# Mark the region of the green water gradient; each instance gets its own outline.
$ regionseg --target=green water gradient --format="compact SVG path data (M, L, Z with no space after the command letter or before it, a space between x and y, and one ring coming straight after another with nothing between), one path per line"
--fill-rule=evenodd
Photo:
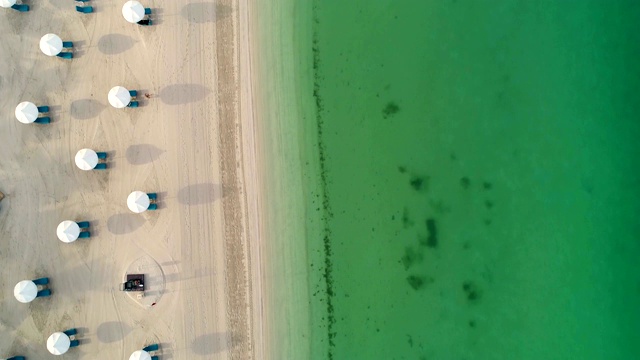
M640 356L639 344L633 342L640 330L640 276L637 269L640 203L639 144L640 34L637 30L640 11L637 1L353 1L324 0L313 2L311 48L303 50L307 60L311 49L315 88L299 96L313 96L318 117L298 118L307 134L312 131L319 137L307 143L314 151L301 151L302 174L315 174L305 192L307 211L300 222L323 220L306 238L310 325L310 358L321 359L628 359Z

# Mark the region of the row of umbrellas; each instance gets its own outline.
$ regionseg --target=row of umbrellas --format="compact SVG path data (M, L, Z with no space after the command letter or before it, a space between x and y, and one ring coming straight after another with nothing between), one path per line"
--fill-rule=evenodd
M22 123L27 124L35 122L39 115L40 111L36 105L29 101L23 101L16 106L14 114L17 120ZM114 86L109 92L107 97L110 104L115 108L125 108L131 103L132 99L131 91L122 86Z
M122 8L122 14L126 21L133 23L137 23L143 19L146 14L144 6L140 2L133 0L125 2ZM16 4L16 0L0 0L0 7L6 8L10 8Z
M56 332L50 335L47 341L47 348L51 354L61 355L67 352L70 348L78 345L80 341L70 338L76 334L75 328L62 332ZM25 303L31 302L39 295L37 281L44 280L48 283L48 278L34 280L23 280L14 286L14 295L18 301ZM62 52L64 48L73 46L71 42L63 42L58 35L50 33L42 37L39 44L41 51L48 56L56 56ZM64 242L72 242L79 238L81 233L81 227L88 227L88 222L78 223L74 221L66 220L59 224L56 231L59 239ZM26 101L20 103L15 110L15 117L22 123L28 124L36 121L42 109L48 113L48 107L39 108L33 103ZM141 191L134 191L127 197L127 204L130 210L136 213L140 213L148 209L151 204L151 200L156 198L157 194L147 194ZM124 108L131 104L132 98L136 94L121 86L116 86L108 92L108 101L114 108ZM123 17L130 23L137 23L150 13L150 9L145 9L139 1L131 0L124 4L122 10ZM97 152L91 149L82 149L75 155L75 163L81 170L90 170L96 168L100 158ZM132 353L129 360L157 360L158 356L151 356L149 352L158 350L159 346L155 344ZM0 7L11 8L17 0L0 0Z

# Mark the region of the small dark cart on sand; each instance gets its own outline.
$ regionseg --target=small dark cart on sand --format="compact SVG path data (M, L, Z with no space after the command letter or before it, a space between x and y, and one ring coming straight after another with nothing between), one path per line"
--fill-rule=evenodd
M144 292L145 287L144 284L144 274L127 274L125 282L121 284L120 289L122 291L135 291Z

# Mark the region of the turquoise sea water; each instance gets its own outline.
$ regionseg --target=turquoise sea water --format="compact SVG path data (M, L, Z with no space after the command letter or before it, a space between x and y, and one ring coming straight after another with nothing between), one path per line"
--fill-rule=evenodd
M298 303L304 324L294 336L300 343L300 358L337 359L640 359L640 276L638 270L640 215L640 101L640 31L640 3L633 1L354 1L316 0L309 11L292 8L298 15L310 17L309 47L303 47L295 69L306 88L296 94L299 106L310 106L314 110L298 113L299 167L287 174L303 182L289 195L301 197L303 211L295 214L306 244L306 279L297 281L308 294L308 309Z

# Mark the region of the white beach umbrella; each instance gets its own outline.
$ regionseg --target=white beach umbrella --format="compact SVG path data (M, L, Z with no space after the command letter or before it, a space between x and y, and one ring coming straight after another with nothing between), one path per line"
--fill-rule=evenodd
M130 23L136 23L143 19L145 15L145 10L143 6L140 2L133 0L128 1L123 5L122 10L123 17Z
M16 0L0 0L0 7L7 8L9 8L16 4Z
M85 170L91 170L95 168L98 163L98 155L94 150L85 148L78 151L75 157L75 162L78 168Z
M40 41L40 48L42 52L46 55L51 56L55 56L59 54L62 50L63 46L62 41L57 35L50 33L43 36Z
M123 108L127 106L131 101L131 97L129 91L125 88L121 86L115 86L109 91L108 96L108 100L111 105L116 108Z
M66 353L70 347L70 339L67 335L62 332L55 332L48 338L47 343L47 348L49 352L55 355L60 355Z
M134 352L133 352L130 357L129 360L151 360L151 355L146 351L142 350L138 350Z
M70 243L78 239L80 233L80 229L77 223L73 221L65 220L58 225L56 233L58 237L61 241L66 243Z
M150 204L150 200L147 194L143 192L139 191L134 191L128 196L127 201L128 208L135 213L139 213L143 212L148 209Z
M18 301L24 303L28 303L34 300L37 296L37 285L33 281L29 280L23 280L16 284L14 288L14 295Z
M37 119L39 112L36 105L27 101L19 103L15 110L15 115L18 120L22 123L26 124L33 123Z

